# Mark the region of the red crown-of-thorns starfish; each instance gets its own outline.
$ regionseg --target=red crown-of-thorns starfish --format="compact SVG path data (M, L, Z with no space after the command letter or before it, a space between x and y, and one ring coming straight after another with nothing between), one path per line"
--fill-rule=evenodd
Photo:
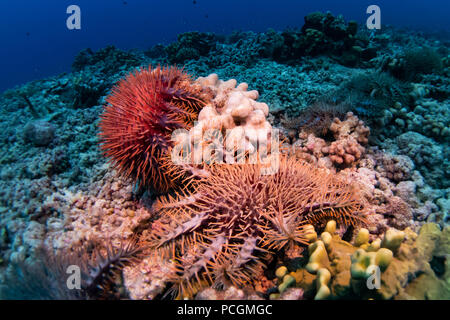
M101 146L103 153L117 169L119 173L131 178L138 182L140 186L151 187L160 192L165 192L176 185L177 181L170 164L166 162L171 160L167 155L168 149L172 146L171 135L175 129L189 129L197 117L199 111L205 104L202 88L194 83L186 73L175 67L154 68L150 67L141 69L129 74L116 85L107 99L99 126Z
M343 225L364 224L364 201L354 186L332 174L291 158L282 156L278 172L271 175L261 175L261 164L216 164L208 167L209 174L192 185L194 189L181 196L162 198L153 207L161 214L161 218L154 222L151 229L145 231L141 240L155 250L155 254L161 254L171 259L174 264L173 274L168 280L174 284L173 288L181 297L191 296L205 285L216 285L231 284L241 286L254 283L259 273L269 257L280 250L289 250L308 243L308 239L311 228L308 224L318 227L332 219Z

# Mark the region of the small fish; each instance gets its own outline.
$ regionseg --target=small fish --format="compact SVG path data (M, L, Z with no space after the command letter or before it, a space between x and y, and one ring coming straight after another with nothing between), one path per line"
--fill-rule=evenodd
M29 37L31 35L30 32L26 32L26 36Z
M208 14L205 14L204 17L207 18L209 17Z
M198 3L197 2L196 0L193 0L193 3L194 5Z
M129 3L127 1L123 1L123 4L126 5Z

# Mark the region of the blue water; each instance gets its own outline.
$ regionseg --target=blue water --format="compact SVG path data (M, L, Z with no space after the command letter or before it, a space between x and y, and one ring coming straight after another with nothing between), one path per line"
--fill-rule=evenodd
M80 50L89 47L95 50L112 44L122 49L139 48L145 49L157 43L167 43L175 40L178 33L194 30L227 33L236 30L250 30L260 32L270 28L281 30L289 26L301 27L306 14L313 11L330 11L334 14L343 14L345 18L364 22L367 18L366 9L368 5L375 4L381 7L382 23L428 31L449 31L450 2L447 0L409 1L389 0L316 0L312 1L292 0L230 0L224 1L206 0L87 0L1 0L0 5L0 36L2 47L0 51L0 69L3 75L0 79L0 92L6 89L25 82L69 71L74 57ZM73 3L80 6L82 14L82 29L69 31L66 27L66 8Z

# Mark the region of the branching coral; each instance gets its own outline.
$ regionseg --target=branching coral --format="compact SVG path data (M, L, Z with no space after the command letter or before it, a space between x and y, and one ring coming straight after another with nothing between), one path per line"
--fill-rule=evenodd
M209 174L195 185L192 192L172 198L162 199L154 206L162 215L142 237L150 246L174 261L174 271L170 280L181 297L192 295L205 284L223 285L229 283L240 286L253 283L258 272L273 252L293 249L298 245L306 244L309 236L309 224L319 225L331 218L344 225L354 225L365 221L363 217L364 205L355 187L320 169L315 168L291 158L281 157L278 171L272 175L261 175L259 164L214 165L208 168Z
M100 130L101 148L120 173L137 181L142 186L151 186L160 191L164 192L175 185L174 178L167 174L165 155L172 144L171 139L171 134L174 130L182 128L189 128L203 105L201 87L193 84L188 75L176 68L164 68L158 67L154 69L150 67L128 75L125 79L121 80L108 98L100 124Z

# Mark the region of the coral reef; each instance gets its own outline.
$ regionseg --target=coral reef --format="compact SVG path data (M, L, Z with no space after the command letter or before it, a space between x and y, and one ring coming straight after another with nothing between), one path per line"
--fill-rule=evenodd
M395 76L401 79L416 80L418 76L441 71L443 67L442 58L436 51L429 47L416 47L412 48L406 49L403 52L396 56L384 60L381 68L387 70Z
M368 231L362 228L355 236L353 244L343 240L337 235L334 222L330 221L325 230L316 241L309 245L309 257L307 261L292 261L287 263L288 269L284 273L294 278L293 287L301 288L304 292L306 298L311 297L318 299L347 299L351 297L359 299L448 299L450 292L449 286L445 276L449 271L445 256L447 255L448 245L449 227L441 231L436 224L431 223L424 225L417 234L408 228L401 232L391 228L382 239L375 239L369 243ZM435 266L438 259L439 267Z
M94 66L101 71L107 73L107 75L112 75L127 67L136 67L140 65L140 60L136 56L131 53L117 49L113 46L109 46L96 52L94 52L89 48L82 51L76 56L72 65L73 71L78 72L90 66Z
M211 68L231 62L237 65L251 66L262 58L269 58L279 62L294 61L305 56L314 56L322 54L331 55L339 62L345 65L354 66L364 63L376 56L376 49L371 47L366 39L358 34L358 24L354 21L346 22L342 16L334 16L330 13L314 12L305 17L305 25L300 29L288 29L281 32L270 29L264 33L258 34L251 32L234 32L228 36L217 35L209 33L193 32L182 33L178 37L177 41L170 44L163 49L158 45L154 46L149 52L160 52L165 55L170 63L184 63L194 60L204 59L206 64Z
M195 59L201 56L205 56L209 53L211 49L215 47L216 37L214 34L210 33L189 32L187 33L183 33L178 36L177 42L172 43L165 48L169 61L173 64L177 64L184 63L186 60Z
M301 30L285 30L279 35L270 30L264 34L264 41L260 41L261 44L272 49L262 51L265 55L279 61L293 60L305 55L310 56L325 54L336 56L338 61L345 65L354 66L368 57L366 50L366 44L356 36L358 27L355 21L346 22L342 16L335 17L330 13L314 12L305 17L305 22Z
M23 129L23 137L26 142L30 142L36 146L44 147L49 145L53 141L55 128L52 124L46 121L40 120L36 120L38 121L33 121L28 123Z
M421 172L426 180L432 185L442 186L444 188L448 188L450 179L449 173L450 165L447 154L449 151L441 146L435 144L432 139L423 136L415 132L408 132L398 136L396 140L397 152L411 158L418 167L422 168Z
M339 89L331 94L338 101L346 101L350 106L351 110L357 112L359 116L364 116L371 121L371 117L378 117L382 114L384 110L398 102L405 104L409 101L409 85L398 80L388 74L383 72L372 71L370 72L363 72L354 74L351 78L344 82Z
M191 32L180 35L177 42L167 45L159 44L150 49L125 51L110 47L98 51L84 50L76 57L71 72L24 84L0 94L0 227L0 282L2 298L108 298L159 299L177 289L184 295L200 299L448 299L449 169L449 99L450 85L448 41L429 35L386 26L374 33L329 13L314 13L307 16L303 28L259 33L237 31L227 35ZM108 289L74 296L58 289L58 261L49 266L49 254L62 258L87 247L91 258L99 254L101 270L108 267L112 257L135 235L142 245L151 244L135 262L114 269L114 276L105 278ZM256 140L270 149L277 128L282 135L281 150L290 150L297 160L281 158L279 173L261 176L256 164L244 163L227 167L215 158L220 147L232 148L221 156L240 159L234 142L241 141L248 152L257 150ZM190 130L189 145L201 134L202 160L194 166L177 166L167 161L177 141L170 139L176 129ZM136 136L134 152L124 139L109 143L110 161L140 151L140 155L126 165L125 171L107 164L98 143L107 143L104 134L109 129L110 137ZM173 186L179 189L156 201L152 188L136 188L136 182L168 191ZM367 285L377 267L380 271L380 289L370 290ZM162 135L156 141L147 137L148 119ZM149 141L153 141L160 160L147 162ZM183 62L184 70L168 68L147 69L147 65L164 65ZM100 119L108 109L117 111L109 124ZM334 207L332 201L351 201L350 207ZM364 217L365 230L352 225ZM342 217L340 223L325 222Z
M280 121L284 128L290 130L288 134L290 139L295 139L299 129L305 132L312 133L316 136L321 137L325 137L329 132L331 123L333 122L335 118L342 119L345 117L347 106L343 104L335 105L326 103L322 101L323 102L317 102L307 107L299 117L290 119L286 117Z
M317 164L323 167L333 168L333 166L340 167L348 167L353 165L360 160L365 151L364 145L368 144L368 137L371 130L352 113L348 112L342 122L339 118L334 118L326 131L332 135L332 141L327 141L310 133L308 135L308 130L301 130L299 134L299 139L293 143L293 152L298 157ZM323 132L326 130L320 130Z
M394 196L388 199L388 203L384 205L379 209L377 211L378 214L382 214L388 221L387 222L388 225L398 229L402 230L411 225L411 222L413 218L412 211L409 205L401 198L397 196Z

